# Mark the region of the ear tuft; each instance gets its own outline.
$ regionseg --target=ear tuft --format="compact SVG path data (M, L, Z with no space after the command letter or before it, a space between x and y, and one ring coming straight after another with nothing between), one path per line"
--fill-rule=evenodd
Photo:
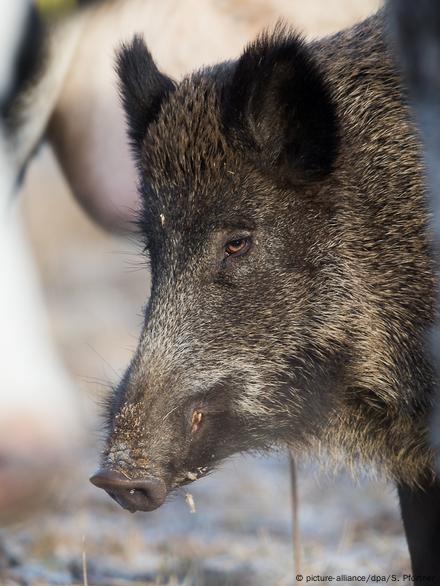
M149 125L157 118L163 101L175 88L173 81L159 71L142 37L136 35L130 44L123 44L117 55L116 64L116 71L119 77L120 93L128 124L128 132L134 151L138 154Z
M272 33L265 32L255 42L248 46L236 64L231 82L226 85L223 92L223 120L226 133L256 156L260 164L276 174L280 179L295 182L322 178L330 172L336 159L338 147L338 129L336 113L327 84L312 55L301 37L291 32L284 25L278 25Z

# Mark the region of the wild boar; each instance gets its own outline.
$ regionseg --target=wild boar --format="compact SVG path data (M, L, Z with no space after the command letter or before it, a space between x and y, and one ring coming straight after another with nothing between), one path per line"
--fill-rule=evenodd
M287 446L299 454L319 452L351 467L372 466L398 484L415 573L440 574L435 530L423 513L440 507L440 492L427 435L435 381L424 339L434 317L434 267L428 230L419 142L408 112L406 96L385 41L383 11L356 26L329 38L309 43L282 26L260 36L238 59L195 72L178 84L159 71L140 36L120 51L117 66L130 137L138 169L143 211L140 223L151 268L152 286L138 349L107 410L108 434L100 471L91 479L128 510L150 510L160 506L171 491L204 475L225 458L237 452ZM423 517L425 531L417 543L413 538Z

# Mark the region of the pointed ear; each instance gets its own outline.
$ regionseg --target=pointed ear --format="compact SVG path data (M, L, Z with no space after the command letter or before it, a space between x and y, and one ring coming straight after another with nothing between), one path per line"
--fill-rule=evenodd
M335 109L323 76L302 39L279 25L271 35L265 33L246 49L236 64L231 82L226 85L223 94L223 119L226 132L251 154L260 165L283 181L296 182L322 178L330 172L337 154L338 142L338 131Z
M135 155L139 155L142 143L149 125L157 118L163 101L175 88L173 81L159 71L142 37L136 35L130 44L122 46L117 55L116 69L119 79L120 93L128 124L128 134L132 144Z

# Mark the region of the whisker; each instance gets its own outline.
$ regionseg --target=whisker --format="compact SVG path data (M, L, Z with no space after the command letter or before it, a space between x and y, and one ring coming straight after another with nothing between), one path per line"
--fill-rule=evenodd
M168 416L172 414L178 407L179 406L176 406L172 408L163 418L162 422L166 420Z

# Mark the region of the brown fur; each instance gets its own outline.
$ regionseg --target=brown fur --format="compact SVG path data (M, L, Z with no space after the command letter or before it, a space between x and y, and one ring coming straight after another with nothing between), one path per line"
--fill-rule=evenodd
M151 262L153 286L139 349L109 409L109 440L104 455L104 465L136 479L148 473L163 479L168 491L209 471L218 461L234 452L289 444L297 453L322 451L352 467L368 465L406 484L416 484L432 472L432 456L427 437L434 382L425 347L425 335L433 320L433 264L430 251L418 139L410 119L403 90L384 41L382 11L356 27L309 45L281 30L250 47L238 64L228 63L196 73L176 86L161 78L139 41L122 53L119 64L124 100L139 169L144 206L142 225ZM251 234L251 252L237 259L221 257L222 245L245 232ZM205 414L199 431L192 437L190 421L195 408ZM160 103L154 86L167 88ZM286 128L284 111L294 126ZM155 102L148 112L141 105Z

